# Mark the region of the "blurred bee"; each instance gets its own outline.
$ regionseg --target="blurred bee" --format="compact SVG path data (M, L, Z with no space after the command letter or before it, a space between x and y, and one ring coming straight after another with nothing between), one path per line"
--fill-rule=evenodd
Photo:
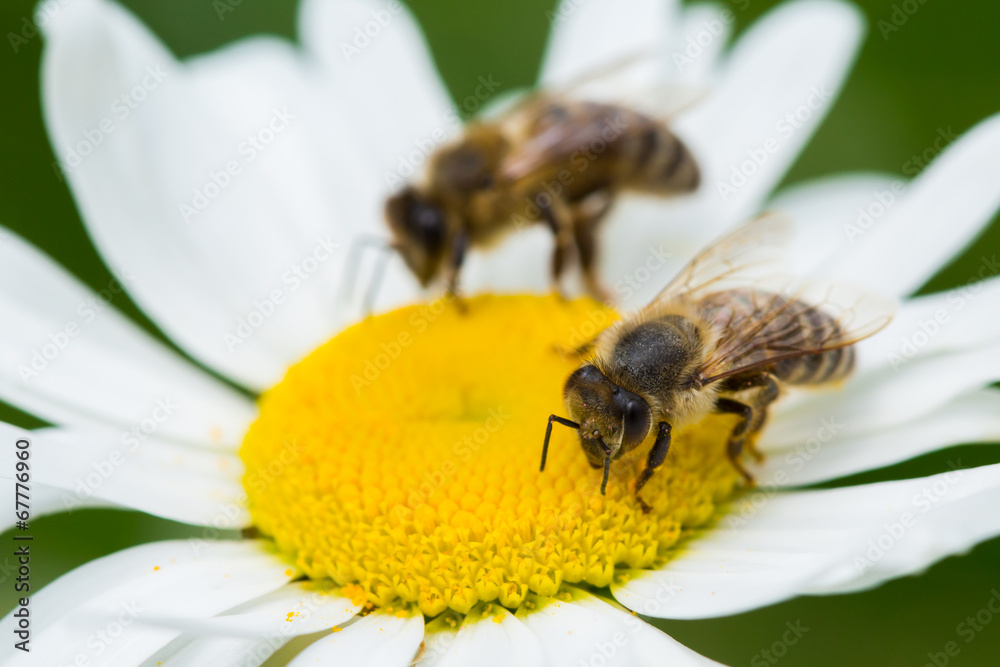
M529 224L544 223L556 237L551 266L552 281L558 286L568 255L576 248L588 292L603 300L605 296L595 275L596 229L619 192L628 191L664 195L694 192L701 176L694 157L663 121L625 106L594 102L571 101L551 92L532 96L496 120L471 123L458 141L432 154L424 183L407 187L387 200L384 212L397 249L423 287L443 273L449 294L457 294L459 273L469 247L487 247L508 232Z
M739 418L726 443L727 457L750 484L753 479L738 459L745 443L751 445L764 425L770 404L779 397L781 384L817 386L842 380L851 373L855 359L853 344L877 332L892 319L893 304L841 285L809 285L765 275L769 257L787 236L788 226L782 218L767 214L740 227L699 253L647 306L600 333L593 343L590 358L568 377L563 393L569 417L549 416L540 464L543 471L553 422L577 429L582 447L592 467L604 469L601 492L605 493L611 462L639 446L651 435L656 436L644 468L635 484L635 497L645 512L650 509L638 494L669 453L672 428L699 421L711 412L736 414Z

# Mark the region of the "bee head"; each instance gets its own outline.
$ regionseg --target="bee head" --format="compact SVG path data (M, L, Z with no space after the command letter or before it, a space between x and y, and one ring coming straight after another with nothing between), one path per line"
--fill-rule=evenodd
M441 205L428 196L412 187L408 187L387 200L385 208L386 220L395 239L395 246L407 265L423 286L427 286L437 274L444 256L448 229L444 211Z
M649 433L652 421L652 412L647 401L640 396L615 385L595 365L587 364L576 370L567 380L564 391L565 403L571 419L579 424L578 432L582 446L591 464L596 467L602 465L605 458L615 459L641 444Z

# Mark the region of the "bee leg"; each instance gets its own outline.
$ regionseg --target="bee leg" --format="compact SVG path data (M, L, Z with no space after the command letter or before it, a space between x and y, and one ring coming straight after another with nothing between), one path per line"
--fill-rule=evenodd
M560 284L567 254L572 250L572 217L570 212L563 201L543 193L546 197L536 196L535 202L539 209L542 217L554 235L555 244L552 258L551 273L554 290L561 295Z
M747 441L749 454L759 463L763 461L765 456L757 447L757 436L763 428L769 415L769 405L775 401L780 395L780 387L774 377L769 374L761 374L761 385L762 389L756 398L758 404L756 412L757 419L755 423L750 426Z
M467 309L459 293L458 280L459 273L464 260L468 245L468 233L464 231L458 233L453 242L447 270L446 281L447 296L454 300L460 312L465 313Z
M594 337L594 338L574 348L570 348L557 343L555 347L556 352L562 356L571 359L577 360L591 352L595 345L598 337Z
M720 413L736 414L741 418L731 433L727 445L727 455L731 463L744 478L748 485L754 485L754 478L746 469L739 460L748 428L753 421L754 411L751 406L728 398L719 398L716 404L716 411Z
M756 447L756 435L764 428L768 415L768 407L780 396L780 387L774 376L768 373L758 373L758 374L740 378L732 378L723 385L723 390L737 392L755 388L760 390L751 398L755 406L752 417L745 429L744 444L755 461L760 462L764 460L764 456Z
M646 465L636 482L634 494L637 501L644 513L649 513L652 508L639 495L641 490L651 477L656 469L663 464L669 451L671 440L671 424L664 422L660 422L656 439L648 455Z
M614 303L611 294L604 289L595 274L596 242L595 234L598 224L610 208L611 198L605 193L594 193L574 208L573 227L575 244L577 249L586 288L593 298L604 303Z

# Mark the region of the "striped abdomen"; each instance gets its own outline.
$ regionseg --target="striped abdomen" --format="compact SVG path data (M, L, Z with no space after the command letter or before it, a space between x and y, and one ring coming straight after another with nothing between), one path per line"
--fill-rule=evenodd
M658 194L689 192L697 189L700 181L700 171L694 157L686 145L663 124L651 118L636 113L627 112L635 121L622 136L620 167L622 176L621 183L623 188Z
M722 292L710 295L701 302L701 313L718 326L724 338L734 332L754 331L751 342L761 346L730 362L735 366L749 365L791 352L802 352L796 356L774 362L764 368L780 380L790 384L817 384L836 381L848 376L854 367L855 353L851 345L819 352L808 352L836 344L843 332L835 317L808 303L747 289Z
M527 138L514 150L505 167L507 175L516 179L547 179L562 171L571 178L563 178L571 199L583 197L597 189L626 189L658 194L680 193L696 190L700 180L699 168L691 152L661 121L625 107L593 102L553 102L548 103L530 126Z

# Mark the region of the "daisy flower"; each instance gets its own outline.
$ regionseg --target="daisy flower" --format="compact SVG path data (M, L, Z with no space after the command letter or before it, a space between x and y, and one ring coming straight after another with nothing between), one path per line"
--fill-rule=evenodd
M69 0L47 22L42 78L46 121L57 156L95 245L135 302L191 359L257 394L255 401L151 337L29 244L9 234L0 245L3 329L0 397L56 426L31 432L5 424L2 474L12 491L20 452L29 451L32 518L77 507L120 506L203 527L200 538L147 544L101 558L61 577L3 619L2 634L29 642L30 654L4 642L4 663L58 665L261 665L287 644L291 665L574 665L713 664L637 617L696 619L733 614L798 596L849 593L915 572L1000 533L1000 466L947 470L931 477L823 490L801 487L894 463L955 443L998 439L1000 332L996 259L991 258L957 291L907 298L972 240L1000 205L1000 116L986 120L954 143L910 184L872 173L830 177L768 198L840 88L864 29L852 7L827 0L794 1L766 15L722 55L730 17L708 6L682 10L670 1L564 2L555 14L540 81L553 85L646 44L661 49L663 66L626 83L693 82L711 92L675 122L705 171L700 193L671 203L630 197L607 223L603 276L628 305L643 303L701 243L766 206L790 212L799 232L790 256L800 273L855 282L905 301L891 327L859 345L859 368L840 391L788 395L777 407L760 444L767 457L753 468L760 488L745 493L721 446L724 423L714 417L677 435L671 458L643 491L653 511L643 514L627 489L639 462L617 461L606 497L570 433L555 434L545 474L536 470L545 417L561 405L561 385L573 364L552 349L590 336L616 315L601 304L543 296L549 238L527 229L488 255L475 256L464 276L470 292L516 292L473 298L464 317L449 302L424 300L400 264L391 266L376 316L360 321L333 300L352 239L382 231L378 208L396 181L461 128L416 26L399 4L305 0L300 15L301 49L272 38L253 38L180 63L130 14L105 0Z

